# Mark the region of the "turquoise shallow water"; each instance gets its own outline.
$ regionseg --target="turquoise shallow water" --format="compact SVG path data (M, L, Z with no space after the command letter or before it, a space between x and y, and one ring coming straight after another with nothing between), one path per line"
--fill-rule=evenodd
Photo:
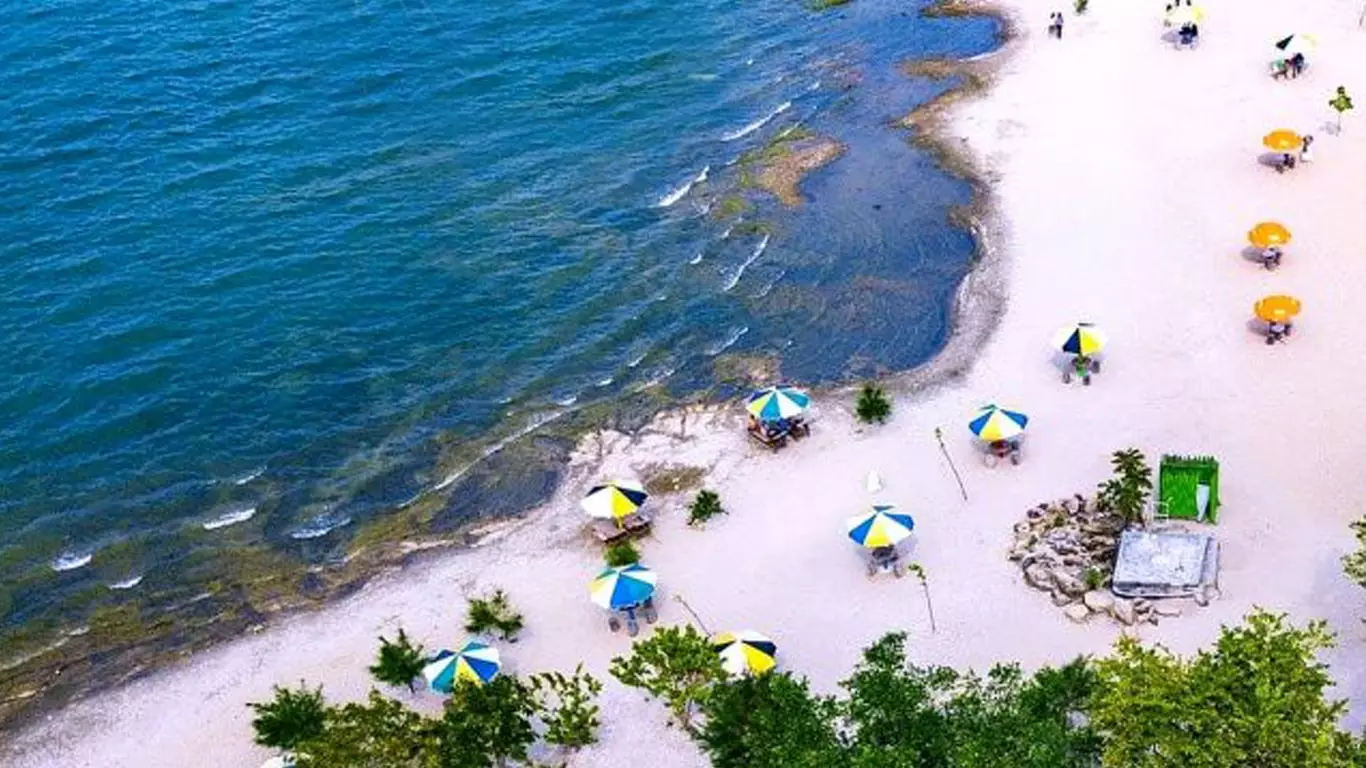
M183 575L175 566L186 551L264 539L279 547L347 530L442 479L433 470L439 447L661 381L679 395L708 386L718 354L780 353L788 377L814 383L914 365L929 358L946 337L949 302L973 251L969 236L945 224L946 206L968 201L969 189L936 169L890 122L935 92L898 74L895 62L918 55L971 55L991 48L996 30L991 20L920 20L915 2L859 0L837 12L814 13L795 0L588 3L581 0L314 2L0 0L0 300L0 613L8 626L93 607ZM788 212L760 199L739 228L708 213L738 184L737 158L798 123L846 142L848 154L807 181L808 205Z

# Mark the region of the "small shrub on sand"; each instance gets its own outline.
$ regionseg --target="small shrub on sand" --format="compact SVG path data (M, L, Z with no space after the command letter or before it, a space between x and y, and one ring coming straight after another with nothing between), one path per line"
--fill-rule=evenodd
M892 409L892 405L884 390L872 384L867 384L862 389L856 402L856 414L860 421L867 423L885 423L890 416Z
M1090 566L1084 573L1084 580L1088 590L1099 590L1104 586L1105 580L1105 574L1103 570L1094 566Z
M497 588L489 598L475 598L470 601L465 629L469 633L479 635L497 633L503 640L514 641L523 627L523 617L513 609L504 591Z
M630 541L622 541L610 545L605 552L605 559L608 566L614 568L626 566L640 562L640 555Z
M720 502L718 494L709 490L701 490L697 495L691 505L689 510L688 525L693 526L703 525L712 518L725 512Z
M321 736L325 729L327 710L320 688L309 690L302 682L297 690L274 687L274 698L268 702L247 704L254 714L252 722L257 744L282 750L291 750L301 743Z
M708 638L690 625L679 627L667 627L656 631L649 639L635 643L629 656L613 658L609 673L625 686L642 689L652 696L661 699L668 707L675 723L690 733L695 733L694 716L698 708L707 700L715 686L727 678L718 655L712 648Z
M426 660L422 646L413 644L407 636L404 630L400 627L396 641L392 642L383 636L379 637L381 644L375 664L369 667L370 674L379 682L395 686L406 686L411 693L415 690L413 681L421 675Z
M1137 449L1129 449L1114 452L1111 462L1116 474L1113 478L1101 484L1098 500L1103 508L1118 513L1126 523L1132 524L1140 521L1153 488L1151 468L1147 465L1143 453Z
M600 710L595 701L602 688L602 683L582 669L580 664L571 676L556 672L541 673L530 677L531 688L536 699L540 718L545 727L544 739L548 743L572 749L576 749L596 743Z

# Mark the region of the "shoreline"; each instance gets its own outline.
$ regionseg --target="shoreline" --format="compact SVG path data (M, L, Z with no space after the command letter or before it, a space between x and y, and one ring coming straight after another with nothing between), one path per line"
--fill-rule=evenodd
M503 587L528 623L521 640L503 653L510 672L584 668L604 679L602 741L572 760L578 767L646 762L658 768L705 768L695 745L665 724L663 708L606 677L608 663L631 647L587 601L583 586L602 561L575 502L585 488L605 476L699 472L729 512L699 531L684 525L685 493L659 494L650 501L656 532L639 544L645 562L660 575L660 623L691 621L672 598L685 597L713 629L757 628L776 639L781 667L808 678L814 691L833 691L867 643L891 629L907 632L914 661L981 670L1005 660L1029 669L1105 652L1124 634L1189 655L1258 606L1304 621L1323 618L1338 635L1338 647L1322 657L1350 709L1344 724L1355 731L1366 711L1361 589L1342 575L1339 559L1354 543L1348 527L1366 486L1357 467L1366 415L1346 406L1366 372L1366 360L1342 356L1339 332L1355 318L1366 266L1331 256L1354 249L1357 236L1345 203L1366 165L1366 147L1354 139L1325 138L1314 166L1278 176L1254 164L1258 136L1290 114L1307 126L1324 83L1366 90L1366 58L1323 0L1305 7L1306 22L1323 30L1324 51L1305 82L1274 84L1252 68L1281 15L1269 0L1258 0L1239 13L1216 14L1201 52L1172 52L1143 8L1098 5L1058 43L1025 32L984 62L1000 74L985 98L958 100L941 116L949 147L971 152L989 194L974 199L981 260L960 287L953 333L933 363L886 379L895 394L892 420L874 428L855 422L847 387L818 391L813 436L775 454L751 448L735 404L695 405L659 413L635 430L602 429L578 441L552 501L493 530L468 552L421 555L324 610L291 615L267 631L216 647L176 667L79 703L15 736L14 768L63 768L100 754L101 767L183 764L188 757L227 767L257 763L267 754L251 746L246 702L269 697L270 686L306 679L340 702L365 696L376 636L402 628L427 646L458 641L465 599ZM1074 623L1025 582L1007 555L1024 510L1095 486L1110 475L1109 453L1132 445L1155 459L1164 452L1216 455L1221 465L1219 598L1155 625L1122 629L1107 621ZM927 572L938 626L931 625L914 580L866 579L861 555L843 536L842 521L874 501L899 505L917 520L908 556ZM1047 360L1047 340L1060 324L1093 319L1110 331L1114 351L1094 387L1064 386ZM989 469L963 426L975 407L992 401L1025 409L1032 417L1022 465ZM1244 319L1254 298L1274 290L1303 296L1307 313L1292 342L1272 349L1248 332ZM1284 216L1298 237L1283 271L1263 273L1238 255L1249 220ZM1015 0L1013 18L1043 17L1051 8L1040 0ZM1179 231L1160 250L1128 232ZM145 755L131 728L158 734L158 755ZM956 457L967 488L961 497L944 457ZM978 326L966 325L994 297L1002 301ZM876 495L863 486L869 470L885 479ZM1159 97L1184 107L1167 113L1148 108ZM433 712L440 701L419 695L412 705ZM1133 90L1103 87L1133 77Z
M52 639L36 648L22 649L0 672L9 673L0 683L0 732L24 733L54 713L85 700L92 689L131 684L168 670L183 660L233 643L244 634L268 632L283 624L335 608L350 597L397 574L430 566L433 560L462 557L507 534L559 498L571 481L571 457L609 425L638 433L659 422L731 407L734 400L702 392L666 403L649 387L642 387L607 402L572 405L525 425L490 435L487 443L461 447L467 457L391 512L363 527L359 544L349 545L341 566L318 567L277 557L270 561L288 570L259 577L270 584L293 575L321 584L314 594L282 594L263 612L248 604L245 619L210 623L208 631L164 651L145 648L159 643L162 634L139 635L138 611L111 611L111 645L92 641L104 627L89 625L41 636ZM988 180L979 176L971 150L948 135L952 107L990 91L990 76L1014 51L1018 38L1012 15L996 2L937 0L919 11L922 18L989 17L1001 24L993 50L958 62L959 67L988 77L981 85L969 79L955 84L911 113L932 115L924 124L912 125L908 116L896 124L909 132L908 142L929 154L939 168L971 184L973 203L949 208L948 221L971 234L975 249L971 268L959 284L950 312L950 333L938 351L922 365L876 377L876 381L918 400L965 376L1001 319L1006 299L1001 275L1004 220L995 209ZM568 446L563 455L549 462L556 476L545 495L489 520L475 518L438 532L420 530L433 517L432 502L439 509L453 506L440 495L473 474L499 475L490 466L508 459L514 465L540 436ZM87 656L111 654L129 656L131 660L89 673L89 681L75 690L53 693L53 681L64 685L84 669ZM858 385L845 383L811 387L817 398L837 399L853 392ZM77 648L73 659L57 652ZM192 596L193 603L209 595Z

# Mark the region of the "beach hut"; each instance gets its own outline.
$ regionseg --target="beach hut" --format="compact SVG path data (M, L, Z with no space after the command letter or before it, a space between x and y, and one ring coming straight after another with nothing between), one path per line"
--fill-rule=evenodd
M469 641L458 651L443 650L424 667L423 676L432 690L444 693L450 693L458 682L463 681L482 685L492 680L498 673L501 668L500 656L498 650L478 641Z
M776 665L776 645L772 639L751 629L732 632L721 632L711 637L712 649L720 656L723 668L732 676L761 675L773 669Z

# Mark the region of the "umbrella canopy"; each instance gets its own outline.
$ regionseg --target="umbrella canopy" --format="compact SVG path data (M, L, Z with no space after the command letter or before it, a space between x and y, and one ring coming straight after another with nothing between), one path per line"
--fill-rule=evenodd
M982 408L969 424L969 429L980 439L986 442L994 442L1002 440L1009 440L1023 433L1028 423L1028 416L1022 413L1002 408L993 403Z
M1288 152L1299 149L1302 145L1302 137L1295 132L1287 129L1276 129L1264 136L1262 142L1267 148L1280 152Z
M721 632L711 638L712 649L720 656L723 668L733 676L761 675L776 667L776 644L768 637L751 629L733 632Z
M1290 296L1276 295L1263 298L1254 305L1254 314L1260 319L1269 323L1287 323L1300 312L1301 304L1299 300Z
M647 567L637 564L632 564L624 567L604 569L590 584L590 597L594 603L610 610L621 610L641 603L652 596L655 589L657 579L656 574Z
M747 410L754 416L764 421L774 421L791 418L802 414L810 407L811 399L807 393L791 387L780 385L753 392L747 402Z
M1294 34L1277 41L1274 46L1288 56L1293 56L1297 54L1308 54L1317 48L1318 42L1314 36L1306 34Z
M1199 24L1203 22L1205 18L1205 12L1202 6L1187 6L1175 7L1167 17L1168 22L1173 25L1180 26L1187 24Z
M1263 249L1273 246L1279 246L1287 244L1291 239L1291 233L1285 226L1277 222L1259 222L1248 234L1249 242L1255 246Z
M606 519L621 519L637 511L649 496L642 487L630 481L613 481L593 487L580 504L590 517Z
M1060 330L1053 340L1053 346L1063 352L1068 354L1089 356L1100 352L1107 342L1105 334L1089 323L1083 322Z
M489 682L497 675L501 666L499 653L496 649L477 641L469 641L458 651L443 650L424 667L423 676L432 690L450 694L458 680L482 684Z
M910 536L915 524L910 515L897 512L891 505L875 505L871 512L850 518L847 524L848 535L856 543L869 549L895 545Z

